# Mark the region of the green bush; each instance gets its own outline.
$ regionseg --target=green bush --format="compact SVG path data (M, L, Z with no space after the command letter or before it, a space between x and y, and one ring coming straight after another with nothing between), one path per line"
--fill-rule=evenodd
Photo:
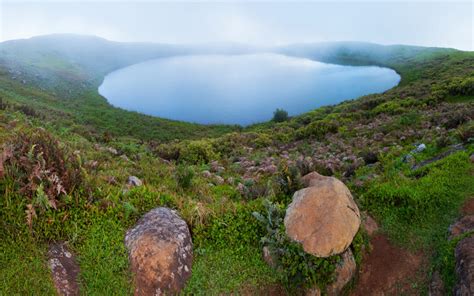
M217 155L213 148L212 143L208 140L197 140L193 141L184 142L180 145L179 154L179 161L187 162L192 164L196 164L207 163L217 158Z
M324 290L325 286L334 280L334 272L336 267L336 263L340 260L340 256L334 256L327 258L319 258L305 252L300 244L292 241L286 236L283 220L285 215L285 211L284 207L273 204L269 201L265 200L265 212L254 212L253 215L262 225L266 230L266 234L261 239L262 245L267 246L276 260L276 268L280 275L282 282L288 290L294 290L301 287L311 287L315 285Z
M391 115L400 114L404 112L406 108L403 108L399 102L392 100L387 102L386 102L379 105L372 110L372 113L376 115L383 113Z
M296 138L301 139L312 137L318 139L323 139L327 133L336 133L339 126L336 121L322 120L319 120L312 122L308 125L297 130L296 133Z
M275 177L277 186L278 184L278 192L276 192L280 200L286 204L288 204L291 202L291 198L294 192L302 188L301 179L301 174L299 168L296 166L289 166L286 162L282 162L279 167L278 173Z
M273 116L273 121L278 122L283 122L288 120L289 119L288 114L288 112L282 109L278 109L278 108L274 111Z

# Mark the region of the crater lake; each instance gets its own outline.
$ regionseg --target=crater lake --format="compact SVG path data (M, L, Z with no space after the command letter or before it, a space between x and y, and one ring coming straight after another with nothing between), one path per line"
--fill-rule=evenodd
M364 95L386 91L399 83L400 77L394 70L375 66L345 66L318 62L313 60L270 53L237 55L200 55L178 56L152 60L122 68L107 75L99 88L99 93L113 105L125 109L164 118L206 124L234 124L245 125L270 120L277 108L286 110L291 116L300 114L321 106L334 104Z

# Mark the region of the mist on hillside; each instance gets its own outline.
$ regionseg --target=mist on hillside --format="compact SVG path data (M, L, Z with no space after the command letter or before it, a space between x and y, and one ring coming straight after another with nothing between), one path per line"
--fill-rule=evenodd
M384 44L404 44L455 48L467 50L473 50L472 1L454 2L450 1L438 2L423 1L419 2L363 2L359 1L341 2L237 2L191 2L193 3L151 1L145 2L125 1L114 3L103 1L60 1L54 2L38 0L31 2L4 1L1 5L2 11L0 41L10 40L54 33L70 33L100 36L109 40L177 44L210 44L214 47L229 48L240 48L241 44L251 44L255 46L278 46L296 43L303 43L343 41L360 41Z

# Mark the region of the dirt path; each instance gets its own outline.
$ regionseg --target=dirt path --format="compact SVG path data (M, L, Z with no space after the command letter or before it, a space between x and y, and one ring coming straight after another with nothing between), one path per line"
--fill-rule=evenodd
M355 296L382 295L419 295L419 285L415 284L424 280L423 276L424 258L422 253L414 254L392 245L385 236L378 234L371 241L373 248L371 252L365 256L362 263L358 281L351 295Z

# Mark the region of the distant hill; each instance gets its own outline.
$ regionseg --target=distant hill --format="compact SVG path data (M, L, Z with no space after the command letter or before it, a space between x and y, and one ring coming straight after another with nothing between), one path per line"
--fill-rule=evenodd
M60 76L62 82L70 80L81 80L98 84L107 73L122 67L147 60L175 55L198 54L240 54L266 51L307 58L319 61L343 64L366 65L374 64L394 67L399 62L404 62L415 57L419 58L420 54L427 55L435 53L455 51L451 49L432 48L398 45L388 46L359 42L341 42L298 44L276 47L257 47L232 43L216 43L197 45L179 45L152 43L129 43L110 41L99 37L69 34L53 34L26 39L7 41L0 44L0 64L17 73L18 79L31 81L50 80L46 85L52 87L56 76Z

